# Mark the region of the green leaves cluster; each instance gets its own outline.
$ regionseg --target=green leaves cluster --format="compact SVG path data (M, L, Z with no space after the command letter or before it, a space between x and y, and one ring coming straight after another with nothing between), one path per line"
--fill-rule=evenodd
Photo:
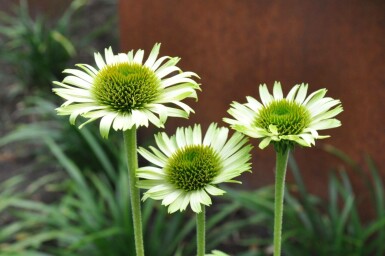
M14 6L14 13L13 15L2 12L0 14L0 41L2 46L0 52L0 58L4 64L10 67L12 76L16 80L21 89L30 91L38 88L48 90L51 86L53 79L57 79L62 77L61 73L65 66L76 53L75 47L69 38L70 30L69 21L74 13L84 4L85 1L75 0L57 22L51 24L43 15L38 15L34 18L30 15L27 1L22 0L18 6Z

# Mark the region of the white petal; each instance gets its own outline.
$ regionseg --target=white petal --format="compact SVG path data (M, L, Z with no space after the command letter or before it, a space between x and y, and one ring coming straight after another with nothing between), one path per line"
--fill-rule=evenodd
M142 126L148 127L148 119L146 115L140 110L132 110L132 118L136 124L137 127Z
M165 174L162 169L157 168L157 167L148 166L146 167L138 168L136 172L136 176L143 179L158 180L164 180L165 176Z
M267 85L265 84L261 85L260 85L259 89L260 97L262 102L265 106L269 104L273 99L272 95L269 92L267 88Z
M95 61L99 69L99 70L104 68L106 65L100 53L95 53L94 55Z
M259 144L259 148L262 149L263 149L269 145L272 139L271 137L267 137L263 139Z
M315 104L309 109L313 117L317 116L317 115L327 111L331 108L341 103L339 100L331 100L331 101L321 104ZM325 98L323 99L328 99L326 98Z
M247 138L240 133L239 132L235 132L230 138L222 149L220 153L223 159L227 159L230 156L236 152L248 141Z
M319 100L320 99L324 97L327 91L326 89L320 89L310 94L302 104L308 107L314 102Z
M140 49L138 50L137 51L134 57L133 62L140 64L142 64L144 53L144 51Z
M105 49L105 57L106 63L107 65L111 65L115 63L115 58L111 47L107 48L109 49Z
M199 196L200 196L200 200L201 204L203 204L207 206L210 206L212 203L212 201L210 197L206 192L204 189L200 189L202 190L197 191Z
M300 85L295 85L289 92L286 98L288 101L294 101L294 98L297 91Z
M326 119L328 120L323 120L317 123L310 125L310 128L314 129L319 130L329 129L341 126L341 122L339 120L335 119Z
M215 123L211 123L207 131L203 140L203 145L208 146L212 143L213 138L217 129L217 124Z
M151 69L153 64L154 64L159 53L159 50L161 45L160 43L156 43L152 49L150 54L147 60L144 64L144 66L146 66L150 68Z
M77 64L75 65L81 68L91 76L96 76L94 75L98 74L98 72L95 68L90 65L86 64Z
M283 98L283 94L280 82L278 82L276 81L273 88L273 92L274 98L275 100L279 100Z
M158 157L149 151L141 147L138 150L139 154L147 160L153 164L159 166L159 167L163 167L168 163L163 159Z
M199 213L202 211L201 206L201 201L200 194L199 196L200 191L194 191L190 193L190 204L191 208L194 212Z
M162 201L162 205L167 205L165 206L169 205L177 199L183 192L184 191L177 189L179 190L174 191L171 193L165 196L163 200Z
M308 86L308 84L301 84L300 88L299 89L296 97L295 100L297 103L302 104L306 97Z
M162 82L162 86L165 88L174 85L184 83L194 84L197 85L197 82L190 78L187 77L194 75L198 76L195 73L191 72L184 72L179 74L178 74L169 78L165 79Z
M199 124L195 124L197 125L194 125L193 132L193 144L196 145L201 145L202 143L202 137L201 126Z
M248 102L248 103L244 104L247 106L255 112L258 112L263 106L262 104L252 97L251 96L247 96L246 98Z
M170 141L168 137L165 133L157 133L159 134L155 135L155 139L156 143L161 151L167 156L169 157L174 153L166 143ZM166 141L163 140L166 139Z
M218 128L215 135L212 140L211 145L211 146L216 152L220 152L225 144L228 136L228 129L224 127L220 127L222 128Z
M117 115L116 113L114 114L110 114L103 117L100 122L100 132L102 136L102 137L107 138L108 136L109 131L111 126L113 122L113 121Z
M86 89L88 89L93 85L88 82L75 76L67 76L63 79L62 83L75 85L75 86ZM56 84L60 85L57 83L56 83Z
M158 78L161 79L166 76L173 72L177 71L181 71L180 70L179 68L175 66L170 66L172 67L168 67L163 69L159 69L159 70L155 72Z
M121 63L126 63L130 62L129 58L128 58L127 54L121 53L120 52L117 56L118 61Z
M177 127L176 134L176 141L179 148L182 148L186 146L187 144L185 137L184 130L184 128L179 127L178 129Z
M171 59L169 58L171 57L165 56L160 58L152 65L151 69L154 71L156 71L158 68L162 63L164 61L167 59Z
M87 73L80 70L72 69L66 69L62 72L65 73L71 74L82 79L86 81L90 84L92 84L94 81L93 77L92 77L88 74Z
M183 211L187 206L190 201L189 200L189 194L182 194L177 198L169 205L167 210L169 214L170 213L173 213L179 210L179 211ZM187 205L185 204L186 202L187 199Z
M225 191L218 188L214 186L210 185L206 185L204 189L210 194L216 196L222 195L227 192L225 192Z

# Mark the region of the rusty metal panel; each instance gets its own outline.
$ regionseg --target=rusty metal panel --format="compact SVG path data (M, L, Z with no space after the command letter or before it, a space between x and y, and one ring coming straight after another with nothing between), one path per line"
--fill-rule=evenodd
M326 171L335 165L335 160L323 151L320 146L329 143L339 148L360 162L364 153L370 153L380 165L383 177L385 173L384 155L385 137L384 117L385 113L385 1L361 1L357 0L343 1L324 0L316 1L212 0L147 0L141 1L121 0L119 8L120 18L121 48L125 50L140 48L149 51L155 42L162 42L161 54L182 57L181 65L183 69L197 72L201 77L202 91L199 95L199 102L189 102L196 112L189 120L170 119L167 124L167 130L173 132L176 126L183 126L198 122L207 127L210 122L217 122L224 126L222 120L232 100L245 102L245 95L258 96L258 84L265 83L271 86L275 80L282 81L286 93L295 83L309 82L311 91L326 87L330 96L341 99L345 111L339 116L344 126L326 132L333 137L324 141L317 141L317 147L309 149L297 149L295 154L312 190L320 192L325 190ZM246 184L256 186L273 182L274 161L272 149L262 151L254 149L253 166L254 173L245 175Z

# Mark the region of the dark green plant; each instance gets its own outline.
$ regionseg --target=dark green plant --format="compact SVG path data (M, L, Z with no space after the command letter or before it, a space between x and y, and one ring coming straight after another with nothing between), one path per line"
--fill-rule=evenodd
M43 15L39 14L33 18L29 12L27 1L21 0L18 5L13 7L13 14L9 14L4 12L0 12L0 42L2 46L0 52L0 59L2 63L7 69L18 87L17 93L22 91L29 92L38 90L42 92L50 93L53 80L62 80L62 72L69 62L76 54L77 45L73 43L70 36L71 32L71 20L75 12L85 5L86 0L78 0L72 1L68 8L58 20L54 21Z
M56 159L65 170L69 177L60 183L51 181L55 176L48 176L36 184L31 186L35 188L42 185L49 188L65 192L57 203L49 204L25 199L13 190L4 190L2 198L8 197L13 199L2 208L15 219L5 224L0 234L0 251L5 255L15 253L35 253L32 255L134 255L134 249L132 227L128 194L128 180L124 162L124 158L121 154L117 159L119 167L112 173L94 172L90 170L81 170L52 139L46 138L45 142ZM145 231L146 251L148 255L158 255L161 249L164 256L173 255L193 255L195 251L195 245L189 241L194 238L195 226L194 218L183 213L168 214L165 207L154 201L148 199L143 208L143 223ZM241 206L238 202L222 203L208 219L207 225L208 231L208 248L212 249L228 240L234 233L236 229L260 222L261 218L257 216L248 220L234 220L228 223L226 220L233 217L235 213L240 211Z
M42 178L40 186L60 192L61 198L52 204L28 200L25 193L20 195L16 193L10 204L4 205L4 211L13 216L13 220L2 224L8 232L0 236L0 247L3 253L27 252L44 253L51 255L124 255L134 248L127 187L127 174L123 155L124 151L117 147L113 138L102 140L96 126L89 125L79 130L72 127L67 121L56 115L53 103L41 97L29 97L28 101L30 106L24 109L21 114L25 116L38 116L40 121L24 125L0 139L0 147L16 142L23 146L26 152L32 152L38 162L31 162L30 170L36 166L56 170L64 168L65 172L55 172L62 181ZM194 218L183 213L168 214L163 206L151 200L146 201L143 208L143 221L145 229L146 255L157 255L161 247L164 255L193 255L195 248L194 238L195 226ZM250 220L240 219L226 222L239 212L242 206L236 202L217 204L218 208L210 207L208 222L207 247L213 249L229 240L235 234L237 229L263 221L258 214ZM18 225L18 229L7 228ZM7 191L7 196L14 194Z
M55 109L56 105L48 99L42 97L34 96L34 97L25 97L26 107L18 112L18 116L22 118L34 118L34 122L19 125L14 130L0 138L0 147L5 146L11 143L15 143L19 146L18 154L27 155L34 158L34 162L30 164L29 169L37 169L43 166L47 169L56 165L56 160L51 157L49 149L45 145L43 138L50 138L55 141L78 166L82 169L88 168L96 172L100 169L111 174L116 167L116 161L111 159L115 158L119 150L115 145L116 140L112 135L110 141L101 139L96 126L89 125L80 130L68 123L68 120L57 115Z
M363 179L372 195L372 206L376 211L376 216L367 222L361 218L359 210L360 202L359 196L355 193L346 170L342 167L331 173L328 184L330 198L326 201L315 195L309 193L294 158L290 158L289 165L295 179L295 184L290 185L285 197L285 208L284 217L286 221L284 226L283 251L286 255L300 256L315 255L319 256L340 255L362 256L367 255L373 255L380 256L385 254L384 244L385 226L385 207L383 182L373 161L370 157L366 157L369 174L365 174L364 169L346 155L332 147L326 147L329 152L341 158L344 163L356 171ZM239 202L250 211L251 216L257 213L265 216L266 222L262 226L254 227L254 238L244 240L243 245L257 248L263 255L267 255L272 242L271 237L273 218L273 189L268 187L262 190L251 192L244 192L230 191L232 199ZM258 228L266 235L255 237Z

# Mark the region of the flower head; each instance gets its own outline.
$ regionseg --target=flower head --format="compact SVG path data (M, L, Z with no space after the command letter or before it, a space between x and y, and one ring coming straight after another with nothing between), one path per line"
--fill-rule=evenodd
M320 139L328 137L319 135L317 131L337 127L341 125L340 121L334 118L338 114L343 111L340 101L325 96L327 89L322 89L318 90L306 97L308 85L303 84L294 86L284 99L280 82L275 82L272 96L269 92L266 85L260 85L259 90L262 103L249 96L247 98L247 103L241 104L237 102L233 102L228 112L235 119L225 118L223 120L231 125L232 128L249 136L263 139L258 146L263 149L272 142L278 152L292 147L296 144L309 147L315 144L315 139Z
M194 72L183 72L176 65L181 58L165 56L157 59L161 44L155 44L147 60L143 64L144 51L139 49L136 53L132 50L126 54L122 53L114 55L111 47L105 50L105 58L99 53L95 53L96 68L86 64L78 64L79 69L67 69L63 72L68 74L62 82L53 82L60 88L53 88L54 92L66 100L57 110L59 115L70 115L70 123L74 124L76 118L80 115L88 119L81 126L100 118L100 131L103 137L107 137L111 127L115 130L125 130L130 129L134 126L148 126L149 121L158 127L162 127L168 116L187 118L192 109L180 100L187 98L197 98L196 90L201 88L191 77L198 77ZM173 107L163 105L173 103Z
M201 213L201 204L206 205L211 205L211 200L210 195L221 195L226 192L216 186L223 182L236 182L233 179L246 171L250 171L250 165L249 161L251 157L250 152L252 146L247 143L247 138L241 134L236 132L228 141L228 128L218 128L216 124L211 124L203 138L200 125L195 125L194 127L178 128L175 135L169 137L164 133L160 133L154 136L159 149L150 146L151 152L143 148L139 148L139 153L157 167L149 166L137 169L137 176L142 179L138 183L141 188L148 189L145 193L143 199L151 198L157 200L162 200L162 204L167 206L170 213L180 210L184 211L189 204L194 212Z

